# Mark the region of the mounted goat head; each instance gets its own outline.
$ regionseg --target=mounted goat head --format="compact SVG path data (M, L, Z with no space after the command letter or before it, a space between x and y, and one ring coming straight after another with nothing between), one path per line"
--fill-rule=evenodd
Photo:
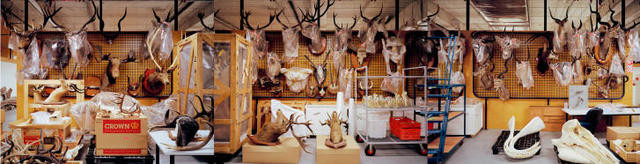
M555 18L552 13L550 9L549 10L550 15L557 25L558 25L556 31L554 31L554 44L553 51L557 53L558 52L565 50L565 46L567 46L566 35L567 35L565 29L564 31L564 26L568 19L568 14L569 10L573 3L567 7L565 14L565 18L561 19Z

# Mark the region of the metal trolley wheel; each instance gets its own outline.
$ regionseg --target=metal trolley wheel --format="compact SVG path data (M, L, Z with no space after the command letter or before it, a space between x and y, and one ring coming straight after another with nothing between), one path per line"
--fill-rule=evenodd
M376 150L374 146L372 145L366 145L365 150L364 150L366 155L369 156L374 156L376 152Z

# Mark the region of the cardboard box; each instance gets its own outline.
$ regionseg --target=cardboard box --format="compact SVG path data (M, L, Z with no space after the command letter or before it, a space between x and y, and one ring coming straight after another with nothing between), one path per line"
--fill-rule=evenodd
M627 127L609 126L611 127L607 127L606 137L608 142L609 141L619 139L625 139L636 140L640 139L640 128L636 127Z
M242 163L286 163L297 164L299 161L302 149L298 143L295 138L281 138L281 145L271 146L255 145L249 142L245 143L242 147Z
M325 146L325 140L330 136L316 136L316 163L319 164L359 164L361 156L360 147L356 142L353 136L343 136L343 139L345 139L347 144L345 147L339 149L335 149Z
M65 140L70 134L71 120L64 121L59 124L31 124L29 119L20 119L10 123L10 128L15 129L21 129L24 137L25 144L37 141L41 138L41 134L45 136L42 137L52 137L57 136ZM34 147L38 145L37 143L33 145ZM47 130L42 131L46 128Z
M102 118L99 113L96 118L96 148L95 155L100 156L140 156L147 155L148 125L147 119L145 116L126 118Z
M610 141L610 146L611 150L619 156L627 163L640 163L640 152L637 151L640 150L640 140L624 140L616 139L618 140L614 140ZM624 149L625 147L630 148L630 152Z

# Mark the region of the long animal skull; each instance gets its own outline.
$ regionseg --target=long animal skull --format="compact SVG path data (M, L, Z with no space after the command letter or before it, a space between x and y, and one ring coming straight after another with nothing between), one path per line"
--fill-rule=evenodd
M283 73L286 79L286 83L290 91L295 92L293 93L298 93L305 89L308 80L311 73L313 73L314 72L310 69L297 67L294 67L290 68L281 68L281 73Z
M530 134L536 133L540 131L545 128L545 124L539 117L535 117L522 129L521 129L519 133L514 136L515 124L515 116L512 116L508 123L510 131L509 136L505 141L503 147L506 155L511 158L520 159L529 158L533 156L541 149L541 145L539 141L535 143L530 147L525 149L519 150L515 148L516 141L521 138Z
M589 131L580 125L578 120L573 119L564 123L562 127L562 135L560 138L551 140L552 144L558 148L558 158L562 159L562 160L574 163L591 163L612 164L616 164L620 162L616 156L603 145L602 145L598 139L593 136Z

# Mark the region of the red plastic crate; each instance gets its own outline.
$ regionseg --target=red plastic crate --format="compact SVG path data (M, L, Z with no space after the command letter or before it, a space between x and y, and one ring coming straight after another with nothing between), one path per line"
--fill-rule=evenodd
M394 117L390 118L390 123L391 133L397 137L402 140L419 140L420 138L420 130L421 124L415 121L405 117Z

